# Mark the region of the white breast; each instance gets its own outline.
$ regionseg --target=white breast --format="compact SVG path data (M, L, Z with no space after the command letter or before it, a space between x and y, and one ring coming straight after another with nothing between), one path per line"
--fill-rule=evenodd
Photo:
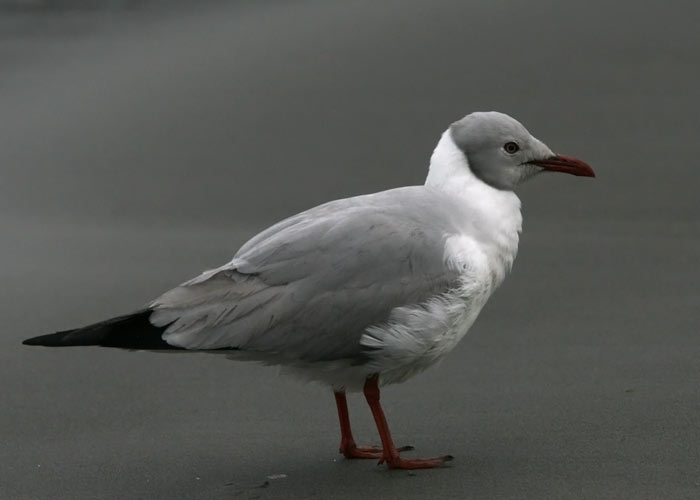
M373 350L375 355L367 368L381 373L380 379L385 384L398 383L422 371L440 360L455 347L471 327L490 296L502 280L514 257L514 252L510 255L497 255L466 235L457 235L447 240L445 251L446 263L459 269L461 277L459 286L422 304L398 308L393 311L387 324L370 328L361 339L362 345Z
M376 356L368 367L381 373L380 378L385 384L400 382L437 362L455 347L472 325L493 291L499 286L511 268L517 252L521 224L520 201L514 193L495 189L475 177L467 165L465 157L453 143L450 134L446 131L434 153L426 185L440 190L460 204L468 216L462 231L448 237L445 244L444 261L447 268L458 271L460 275L460 286L422 304L394 309L389 323L369 329L360 341L363 346L374 349Z

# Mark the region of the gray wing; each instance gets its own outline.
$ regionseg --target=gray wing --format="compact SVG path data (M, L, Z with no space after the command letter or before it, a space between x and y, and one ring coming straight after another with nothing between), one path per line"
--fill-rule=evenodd
M170 344L192 349L235 348L297 360L316 361L355 357L360 351L359 341L366 328L386 321L394 308L420 303L455 286L458 274L445 268L444 255L445 235L450 233L455 213L424 187L411 187L331 202L282 221L254 237L240 249L229 264L210 271L164 294L151 305L155 310L150 320L157 326L169 325L163 337Z

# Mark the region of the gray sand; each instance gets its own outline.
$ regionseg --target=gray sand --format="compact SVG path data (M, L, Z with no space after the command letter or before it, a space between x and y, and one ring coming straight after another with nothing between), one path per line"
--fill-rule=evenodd
M695 499L700 497L700 276L697 265L700 242L700 168L698 164L700 5L695 1L642 5L637 2L581 2L576 6L545 2L459 2L297 2L243 3L169 12L51 12L36 15L42 32L30 32L24 13L5 13L0 83L0 259L0 381L0 495L1 499L456 498L501 499ZM597 170L597 180L551 175L534 180L521 191L526 225L515 269L460 346L442 365L384 393L383 400L397 443L415 445L420 455L451 453L456 459L445 470L389 471L371 461L345 461L337 454L338 428L330 391L277 376L276 370L202 354L170 355L91 348L47 349L20 346L21 339L127 312L202 270L225 262L245 239L281 217L332 198L422 182L430 152L447 123L472 110L508 111L558 152L582 157ZM349 402L358 440L378 442L366 404L356 395Z

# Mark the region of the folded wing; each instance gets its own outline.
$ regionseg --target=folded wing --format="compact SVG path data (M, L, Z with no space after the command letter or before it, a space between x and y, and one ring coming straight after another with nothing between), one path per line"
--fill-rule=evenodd
M243 246L229 264L207 272L162 295L151 304L153 311L150 320L157 327L167 327L162 337L168 344L188 349L211 349L234 348L279 358L307 361L323 361L354 357L360 353L359 339L367 328L385 322L394 308L423 302L455 286L459 273L447 268L444 259L444 243L454 217L447 213L435 214L436 210L445 210L445 204L438 205L422 187L402 189L327 203L283 221L256 236Z

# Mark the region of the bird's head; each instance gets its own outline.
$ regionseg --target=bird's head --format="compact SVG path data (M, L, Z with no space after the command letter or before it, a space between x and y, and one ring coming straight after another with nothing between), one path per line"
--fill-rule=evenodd
M555 154L543 143L531 135L523 125L508 115L497 112L474 112L451 125L450 132L453 142L463 152L472 171L478 178L495 188L503 190L512 190L518 185L535 174L545 171L555 171L581 176L595 177L594 171L588 164L576 158Z

